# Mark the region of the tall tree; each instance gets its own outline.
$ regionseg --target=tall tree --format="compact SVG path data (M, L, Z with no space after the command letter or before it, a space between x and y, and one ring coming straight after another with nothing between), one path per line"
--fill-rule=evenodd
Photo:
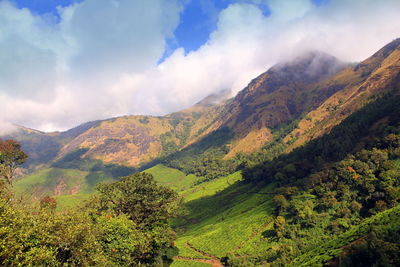
M24 163L28 157L26 153L21 149L20 143L14 140L4 140L0 139L0 177L6 181L7 183L11 185L16 170L18 166Z

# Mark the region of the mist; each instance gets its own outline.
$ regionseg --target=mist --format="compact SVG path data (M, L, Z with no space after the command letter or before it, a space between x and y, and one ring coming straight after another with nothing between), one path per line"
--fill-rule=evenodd
M265 1L270 13L265 13L260 6L261 1L238 1L220 11L215 29L204 44L196 50L188 53L183 47L178 47L166 58L162 58L168 47L167 40L174 38L174 31L180 23L180 16L185 7L185 1L86 0L58 10L59 20L34 14L26 9L19 9L7 1L0 1L0 47L2 51L0 73L0 99L3 111L0 115L0 134L11 130L13 123L45 131L65 130L84 122L123 115L162 115L191 106L208 95L229 89L233 96L242 89L254 78L278 62L290 60L307 51L319 50L334 56L345 62L356 62L365 59L387 43L400 36L400 1L394 0L381 1L367 0L331 0L318 5L311 0Z

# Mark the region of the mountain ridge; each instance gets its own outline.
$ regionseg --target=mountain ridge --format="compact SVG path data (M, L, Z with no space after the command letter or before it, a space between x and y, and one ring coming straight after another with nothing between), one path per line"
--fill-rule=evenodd
M290 61L277 64L253 80L234 97L226 100L230 96L228 90L207 97L193 106L183 110L160 117L150 116L126 116L103 120L88 122L61 133L28 132L27 137L23 134L7 136L21 141L23 147L28 148L28 155L32 151L39 151L48 144L52 144L51 153L43 160L38 160L43 153L31 156L31 170L62 158L79 149L88 149L82 158L91 158L108 163L130 166L136 168L186 148L215 132L224 129L229 129L230 135L226 144L228 151L224 158L229 159L240 153L252 153L273 141L276 128L288 123L297 121L297 127L284 135L284 141L289 147L287 151L323 134L358 108L366 103L367 98L384 91L384 87L396 82L398 69L400 39L396 39L378 51L372 56L356 65L343 62L325 53L317 51L308 52ZM338 114L336 118L329 117L333 114Z

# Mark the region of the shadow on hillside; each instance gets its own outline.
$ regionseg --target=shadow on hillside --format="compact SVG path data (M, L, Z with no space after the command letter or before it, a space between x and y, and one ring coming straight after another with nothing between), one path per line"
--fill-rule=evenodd
M278 182L291 183L295 185L302 179L313 173L321 170L327 165L344 159L349 153L353 153L361 149L364 145L360 141L371 133L371 128L378 122L383 119L387 119L389 126L392 120L394 124L399 119L400 109L400 96L393 92L376 99L371 99L371 102L348 117L332 129L329 133L311 141L287 154L283 154L270 161L263 162L254 166L243 169L243 176L246 181L270 182L274 181Z
M216 149L220 150L226 154L227 150L225 146L229 144L234 138L234 134L229 128L225 127L223 128L212 132L195 143L190 145L182 150L176 151L171 154L162 156L150 162L144 164L139 167L137 171L142 171L149 168L161 163L168 163L172 161L185 161L190 160L191 157L195 157L204 153L209 150Z

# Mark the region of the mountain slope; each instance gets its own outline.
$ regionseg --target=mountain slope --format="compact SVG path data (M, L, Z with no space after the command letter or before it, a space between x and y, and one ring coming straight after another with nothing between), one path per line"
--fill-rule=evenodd
M107 120L91 122L82 125L65 132L48 134L39 132L33 136L27 129L23 128L11 136L20 141L31 157L31 165L47 163L61 158L78 149L86 148L89 150L82 156L101 160L106 163L120 164L137 167L163 156L170 154L198 141L214 131L229 128L234 137L230 150L232 155L238 152L251 152L265 145L271 138L271 128L297 118L306 110L322 101L335 90L331 88L320 90L318 96L312 96L308 94L318 81L330 76L343 68L344 64L333 57L319 52L313 52L302 56L291 62L277 65L254 80L232 100L223 102L229 96L229 92L225 91L208 97L188 109L162 117L144 116L127 116ZM45 151L39 155L35 155L36 151ZM46 151L46 144L50 147L51 151Z
M330 131L331 128L339 123L348 116L373 99L374 96L387 92L395 88L399 88L400 82L400 39L397 39L384 47L371 57L354 67L345 69L332 79L324 83L325 86L338 86L343 88L331 96L318 107L311 111L298 123L298 127L283 139L286 143L293 139L297 140L287 149L289 150L299 146L307 142Z
M324 266L331 261L335 262L337 256L341 255L341 261L352 261L347 250L358 240L357 244L366 244L371 234L376 233L378 237L374 244L390 244L391 247L383 247L380 256L376 256L375 261L379 261L387 253L392 253L390 248L400 245L398 241L389 237L398 232L400 179L400 119L399 115L400 87L396 87L387 95L370 103L333 128L331 132L290 153L258 166L251 167L243 173L245 181L228 186L223 190L207 197L194 199L185 205L190 212L175 223L179 236L177 243L181 257L194 257L193 253L187 249L189 247L217 257L230 266L262 266L270 264L274 266ZM385 231L393 231L392 235Z
M29 171L31 171L42 167L55 159L62 147L76 137L100 123L100 121L94 121L92 122L88 122L64 132L60 132L46 133L21 126L17 126L15 131L7 135L0 137L6 139L14 139L20 142L23 149L29 156L27 161L23 166Z
M223 101L230 93L225 91L207 98L190 108L163 117L143 116L127 116L87 123L62 133L43 133L23 128L12 137L20 140L30 156L30 170L51 165L61 168L56 164L78 151L79 158L94 163L99 160L106 164L123 165L142 169L148 164L152 166L161 161L168 166L184 171L186 175L191 173L203 177L208 180L231 173L242 166L243 156L235 157L239 152L251 153L260 150L268 150L267 157L272 158L283 152L288 152L328 132L333 127L377 96L397 86L399 82L400 40L398 39L387 45L371 57L355 66L351 66L321 52L309 52L289 62L278 64L255 79L233 99ZM65 169L73 168L82 169L75 164L80 159L74 159L74 164L60 166ZM257 152L255 156L249 155L250 161L257 157Z
M277 64L254 80L234 98L232 102L227 105L227 112L212 126L214 129L228 127L235 135L228 157L232 156L238 152L252 152L264 145L273 138L271 131L278 126L297 119L302 114L317 106L333 93L342 88L338 87L318 87L319 82L328 78L335 74L348 65L331 56L320 52L310 52L300 56L289 62Z

